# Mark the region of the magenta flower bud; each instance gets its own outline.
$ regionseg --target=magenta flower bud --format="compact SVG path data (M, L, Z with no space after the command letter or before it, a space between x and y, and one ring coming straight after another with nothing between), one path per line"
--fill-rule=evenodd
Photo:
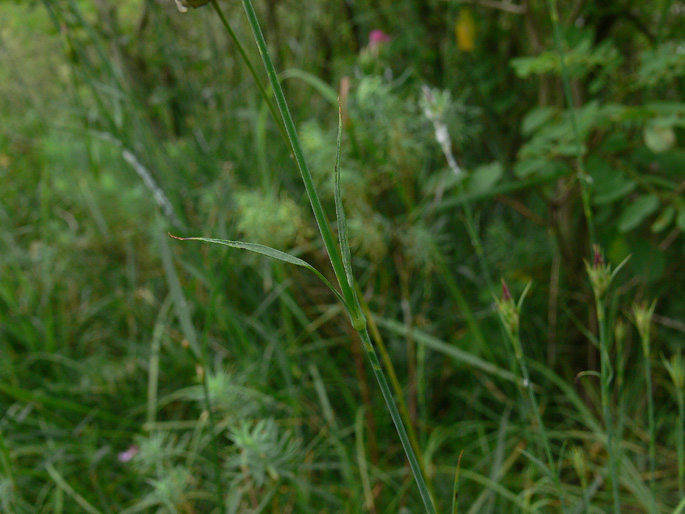
M369 37L369 48L376 48L383 44L391 41L391 37L379 29L375 29L370 32Z
M502 298L506 303L506 301L510 301L512 298L510 291L508 287L508 286L503 278L501 278L502 290Z
M604 265L604 261L599 247L598 245L594 245L594 254L593 265L595 269L596 269Z

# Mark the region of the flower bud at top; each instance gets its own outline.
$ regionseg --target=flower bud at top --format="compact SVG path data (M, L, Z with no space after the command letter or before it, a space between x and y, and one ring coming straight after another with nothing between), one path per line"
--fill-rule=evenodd
M683 394L683 388L685 388L685 362L684 362L682 353L680 350L672 356L670 360L663 359L664 364L670 376L678 394Z
M593 264L591 266L586 260L586 268L595 296L600 299L603 298L610 284L612 278L611 267L610 265L605 264L602 254L598 246L594 246Z
M502 297L504 301L508 301L512 300L512 297L509 289L508 286L503 278L501 279L502 291Z
M519 321L519 309L512 297L509 289L503 278L502 280L502 299L496 299L496 302L499 313L505 328L510 338L514 339L518 339ZM515 348L518 354L519 349Z
M370 32L369 37L369 48L372 49L377 48L383 44L391 41L391 37L379 29L375 29Z
M656 300L654 300L649 307L645 301L638 304L634 304L633 307L634 321L637 328L644 347L644 352L646 356L649 354L649 345L651 322L656 304Z

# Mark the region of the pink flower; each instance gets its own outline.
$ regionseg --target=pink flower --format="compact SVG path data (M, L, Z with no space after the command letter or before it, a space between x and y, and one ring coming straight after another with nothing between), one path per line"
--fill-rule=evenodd
M137 445L133 444L126 450L122 452L118 453L118 460L123 463L129 462L131 460L137 455L140 449Z
M369 48L373 49L378 47L383 44L391 41L391 37L379 29L375 29L370 32L369 37Z

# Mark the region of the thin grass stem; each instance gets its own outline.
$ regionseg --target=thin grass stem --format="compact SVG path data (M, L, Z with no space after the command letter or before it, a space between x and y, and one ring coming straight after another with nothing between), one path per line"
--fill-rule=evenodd
M557 490L562 511L566 513L564 494L556 463L554 459L548 434L541 416L539 407L522 348L520 333L520 313L522 302L527 292L527 287L517 305L514 302L504 281L502 281L503 291L503 299L497 301L501 323L513 347L514 352L523 381L522 386L526 393L537 424L548 468Z
M607 440L607 449L609 457L609 468L612 485L612 489L614 508L614 514L621 514L618 475L618 459L614 442L614 431L613 420L610 406L611 394L611 387L613 380L613 370L610 359L609 348L609 339L605 305L604 299L596 294L596 306L599 329L600 357L600 368L601 400Z
M652 494L651 509L652 514L656 513L656 448L655 444L656 438L652 377L650 354L649 350L650 346L648 335L642 342L643 346L644 368L647 397L648 417L648 432L649 436L648 449L648 456L650 472L650 489Z
M420 465L413 450L403 423L390 390L376 353L369 337L368 330L358 331L382 393L388 409L399 436L410 466L412 472L416 480L426 511L430 514L436 514L430 494L422 473Z
M684 446L685 434L685 395L681 386L677 392L678 414L678 424L676 428L676 433L678 465L678 484L680 496L685 498L685 450Z

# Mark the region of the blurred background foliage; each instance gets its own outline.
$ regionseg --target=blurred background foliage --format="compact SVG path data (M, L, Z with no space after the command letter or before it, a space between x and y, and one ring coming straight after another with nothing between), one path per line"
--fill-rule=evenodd
M0 512L215 512L218 491L226 512L416 512L419 507L399 447L360 350L334 297L305 272L234 251L166 240L166 232L258 242L297 254L324 271L327 259L289 151L230 40L210 7L180 14L171 0L43 0L0 3L0 407ZM514 368L492 302L500 276L518 293L532 280L521 325L526 354L541 364L533 378L544 383L554 371L569 385L540 390L545 416L559 445L570 440L562 479L579 499L586 479L600 481L606 459L589 416L600 418L598 385L577 373L598 368L598 352L587 336L597 328L583 261L591 255L578 182L577 145L564 97L547 2L424 0L261 0L256 5L323 200L332 214L337 98L341 99L344 121L342 186L356 273L399 376L439 503L448 505L457 454L464 449L461 502L474 512L557 512L542 506L550 485L521 450L535 438L525 404L512 383L454 359L425 341L439 340L507 369ZM615 406L624 421L625 459L637 470L621 483L630 512L645 512L644 392L638 335L630 323L632 303L658 298L653 330L655 389L659 421L659 503L665 508L677 504L673 388L661 360L685 344L685 149L685 3L673 0L576 1L559 3L563 45L578 122L582 162L589 175L597 238L612 263L631 255L609 305L617 336L613 354L624 373ZM424 84L436 93L462 177L450 170L421 104ZM230 23L257 63L240 2L219 2ZM218 444L214 451L201 379L206 376ZM608 491L595 485L592 502L609 504ZM198 363L199 344L208 347L209 367ZM480 247L474 248L468 217L479 234ZM389 36L378 42L368 37L376 29Z

